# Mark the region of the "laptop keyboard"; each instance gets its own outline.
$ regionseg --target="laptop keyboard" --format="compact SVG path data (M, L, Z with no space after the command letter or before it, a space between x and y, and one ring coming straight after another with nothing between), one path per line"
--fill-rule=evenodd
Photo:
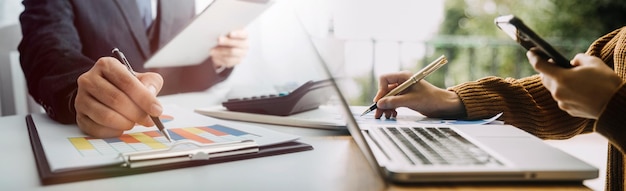
M387 138L393 141L398 149L402 151L407 159L416 165L466 165L482 166L503 165L499 161L486 152L475 145L457 133L453 129L446 127L386 127L380 129Z

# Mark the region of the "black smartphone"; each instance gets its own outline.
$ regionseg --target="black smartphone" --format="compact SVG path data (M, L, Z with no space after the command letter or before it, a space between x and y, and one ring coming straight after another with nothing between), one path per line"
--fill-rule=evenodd
M505 16L500 16L495 19L495 24L510 37L521 45L528 50L535 47L539 50L538 54L544 58L548 59L552 58L555 63L559 66L565 68L571 68L573 67L568 60L561 54L557 51L549 44L541 38L533 31L528 27L518 18L513 15L507 15Z

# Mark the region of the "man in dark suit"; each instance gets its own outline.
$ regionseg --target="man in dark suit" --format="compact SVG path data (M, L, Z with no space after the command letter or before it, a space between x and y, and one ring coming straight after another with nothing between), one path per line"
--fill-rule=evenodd
M199 65L149 70L143 68L143 63L158 49L169 41L190 22L195 15L194 0L158 1L156 18L147 20L144 12L138 10L146 4L134 0L24 0L25 11L20 16L23 38L19 46L21 65L27 81L29 92L52 119L62 123L77 123L81 130L95 137L110 137L119 135L125 130L132 128L136 123L147 126L153 125L148 115L159 116L163 110L155 96L182 92L199 91L204 90L225 79L231 72L233 66L240 62L247 51L247 34L243 31L235 31L217 40L219 44L210 51L211 57ZM122 50L137 73L137 77L132 76L125 67L117 59L110 57L113 47Z

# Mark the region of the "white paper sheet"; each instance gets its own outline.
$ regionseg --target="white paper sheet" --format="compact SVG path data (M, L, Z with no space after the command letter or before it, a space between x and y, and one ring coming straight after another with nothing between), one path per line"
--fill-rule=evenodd
M350 108L352 113L356 120L360 124L370 125L393 124L411 125L428 124L457 125L481 125L494 123L495 124L501 124L501 122L496 120L502 115L502 112L490 118L485 119L471 120L449 120L445 119L429 118L417 112L410 109L404 107L395 109L398 113L397 117L393 119L386 119L384 116L379 119L375 119L374 116L375 112L371 112L363 116L359 115L369 107L364 106L351 106Z
M183 66L200 64L209 57L210 49L216 46L219 36L225 35L234 30L243 29L275 2L272 0L215 0L201 13L182 31L163 47L156 52L143 66L146 68Z

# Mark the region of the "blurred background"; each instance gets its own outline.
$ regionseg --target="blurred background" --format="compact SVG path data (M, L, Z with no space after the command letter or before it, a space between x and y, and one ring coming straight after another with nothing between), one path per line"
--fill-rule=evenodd
M320 80L317 51L327 63L346 75L350 85L344 92L352 105L370 105L377 89L378 75L404 70L415 72L441 55L446 55L449 63L425 79L433 84L443 88L488 76L512 77L519 78L535 74L525 56L525 50L497 28L493 22L496 16L514 14L568 58L585 51L595 39L626 24L626 0L531 0L519 1L497 0L432 0L428 1L406 0L275 0L276 4L247 27L250 37L250 50L247 57L237 67L229 79L216 87L231 90L250 90L250 87L273 86L293 82L301 83L308 80ZM21 38L18 16L24 10L20 0L0 0L0 116L41 112L41 108L29 98L19 63L17 45ZM598 167L603 168L606 154L591 155L585 152L603 152L607 149L598 149L589 145L606 145L606 140L599 138L586 141L560 143L572 145L571 150L582 152L578 156L591 157L590 161L599 161ZM603 169L598 179L586 181L585 185L598 190L603 188L604 174ZM198 0L199 9L209 4L211 0ZM219 104L221 100L207 100L207 103ZM310 37L314 40L316 47L310 47Z
M351 84L346 93L352 105L370 105L376 91L378 78L381 74L404 70L415 72L439 56L444 55L449 59L449 63L425 79L439 87L445 87L491 75L518 78L535 74L526 59L524 50L496 27L493 22L494 18L501 15L515 14L569 59L577 53L584 52L594 39L626 24L626 1L610 0L535 0L517 1L495 0L446 0L426 1L404 0L276 0L277 3L249 26L251 49L248 56L228 81L232 86L249 85L249 78L257 79L264 78L263 83L274 84L289 81L302 81L294 78L307 76L308 72L299 67L305 58L296 53L303 42L289 40L298 36L298 19L306 26L307 34L321 41L316 45L327 63L340 63ZM10 115L32 111L22 98L27 95L20 81L16 48L20 38L18 15L23 9L20 0L0 0L0 59L1 115ZM288 13L295 11L299 18L290 18ZM199 0L199 5L207 5L210 0Z
M397 0L336 0L331 3L332 38L345 40L345 64L349 67L350 75L353 79L354 88L350 97L353 105L366 105L371 103L377 89L377 78L380 74L403 70L407 70L415 72L441 55L448 57L449 63L425 79L439 87L449 87L466 81L475 80L489 75L519 78L535 74L526 58L524 49L513 41L495 26L493 19L501 15L513 14L522 19L526 24L568 58L572 58L577 53L583 53L595 39L626 24L626 1L608 0L571 0L567 1L547 0L510 1L502 0L459 0L425 1Z

